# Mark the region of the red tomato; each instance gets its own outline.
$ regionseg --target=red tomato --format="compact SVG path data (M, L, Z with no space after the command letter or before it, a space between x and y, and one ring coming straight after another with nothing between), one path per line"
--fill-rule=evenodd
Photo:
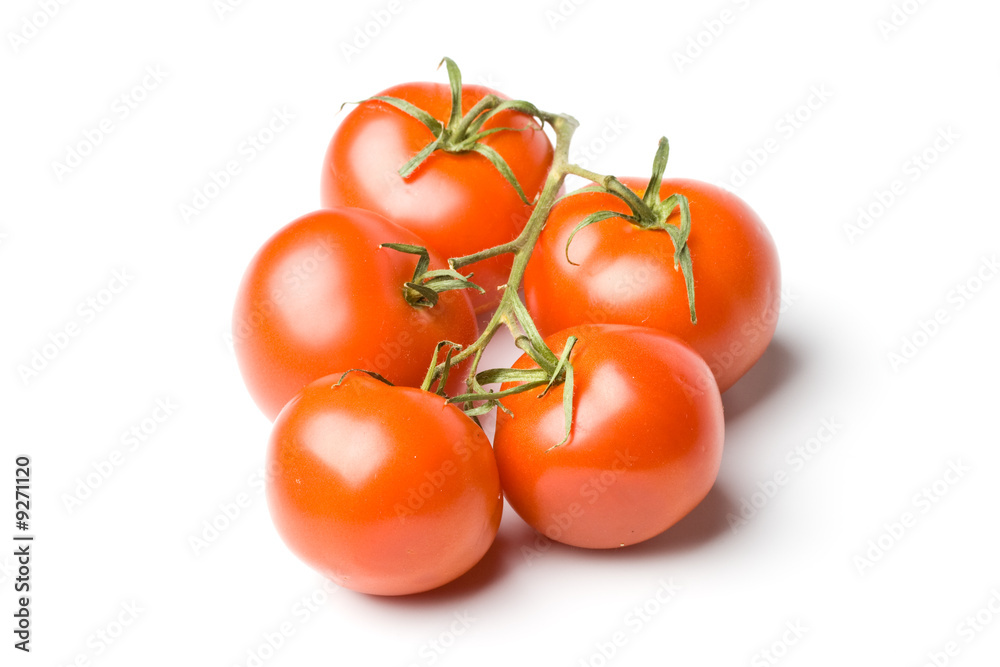
M570 358L574 368L574 418L569 441L554 448L564 438L563 383L539 399L533 390L503 399L513 416L498 410L494 443L503 492L513 509L532 527L554 540L579 547L612 548L641 542L663 532L692 510L712 488L720 466L724 431L721 397L706 363L678 339L655 329L622 325L587 325L566 329L545 340L558 355L569 335L579 337ZM514 364L514 368L537 367L525 354Z
M464 345L473 342L479 333L469 298L462 292L445 292L432 308L412 307L403 296L403 283L412 280L418 257L378 246L390 242L426 246L424 240L369 211L345 208L312 212L287 225L268 240L251 261L239 288L233 317L234 347L243 379L258 406L270 419L309 382L332 372L361 368L379 373L397 385L420 386L439 340L447 340ZM461 366L452 375L452 391L461 388ZM444 262L432 255L431 268L445 268Z
M525 273L524 290L527 307L543 336L585 321L649 326L674 334L689 344L709 363L721 391L725 391L758 360L774 335L780 303L780 269L774 241L757 215L739 198L714 185L687 179L664 179L660 189L661 200L676 192L688 197L692 222L688 243L693 266L697 323L691 323L683 275L673 267L674 246L667 232L641 229L621 218L613 218L587 226L574 237L568 255L578 266L568 263L565 248L568 237L579 222L592 213L603 210L628 212L627 206L614 195L599 192L574 194L555 205ZM623 179L624 184L641 195L647 183L639 179ZM667 223L679 224L680 213L675 209Z
M405 180L396 172L434 138L432 134L421 122L382 101L366 101L357 106L341 123L330 142L322 170L321 199L324 206L354 206L374 211L421 236L445 258L468 255L512 240L523 228L533 208L522 202L514 188L484 156L474 153L447 153L437 150ZM482 141L497 151L507 162L530 201L540 192L553 158L552 144L533 118L520 113L505 110L486 122L482 128L510 127L519 130L494 133ZM401 98L423 109L444 124L450 117L451 97L449 85L432 83L406 83L390 88L379 95ZM496 288L507 281L513 256L506 254L471 265L466 271L474 271L473 281L487 291L483 295L471 294L477 313L496 305L500 296ZM463 114L489 93L501 94L479 85L465 85L462 94Z
M425 591L446 584L471 569L487 551L498 531L503 505L496 464L488 439L477 424L440 396L414 388L389 386L357 371L348 375L338 387L339 375L332 375L311 383L282 410L274 424L267 454L266 497L275 526L288 547L303 561L338 584L360 592L382 595L401 595Z

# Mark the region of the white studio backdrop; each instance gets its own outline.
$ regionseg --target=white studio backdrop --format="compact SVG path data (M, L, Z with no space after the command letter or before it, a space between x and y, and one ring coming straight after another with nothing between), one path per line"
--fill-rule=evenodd
M490 3L384 0L343 3L207 0L172 2L8 0L1 11L0 308L2 315L2 555L3 665L591 665L989 665L1000 659L1000 563L997 404L1000 221L995 204L1000 107L999 5L990 2L725 0L703 3L578 0ZM459 62L466 79L578 118L575 161L606 173L645 176L660 135L671 138L669 174L717 182L744 197L768 224L780 252L784 283L783 310L772 349L726 397L726 449L717 487L690 516L656 540L613 553L546 546L507 508L496 545L472 573L440 591L404 599L369 598L326 583L286 550L271 525L261 489L268 424L242 386L228 337L235 288L253 251L277 228L318 206L319 164L345 102L362 99L400 81L447 79L437 64L446 54ZM16 649L15 460L31 457L30 654ZM508 363L510 342L494 347L490 361Z

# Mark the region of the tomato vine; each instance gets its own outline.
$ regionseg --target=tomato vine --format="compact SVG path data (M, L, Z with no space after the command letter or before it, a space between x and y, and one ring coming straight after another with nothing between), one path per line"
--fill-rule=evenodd
M421 389L430 390L436 381L440 392L452 365L471 358L466 384L469 392L448 398L449 402L461 404L467 415L478 416L495 408L505 410L501 398L544 386L542 396L556 383L565 383L564 400L565 437L556 447L568 441L573 419L573 367L569 357L576 339L571 337L558 355L546 345L518 294L527 264L566 176L573 174L593 181L596 188L621 198L633 213L629 215L608 211L598 212L580 223L573 235L585 226L613 217L624 217L643 229L659 229L669 234L675 246L674 267L683 273L687 287L691 321L696 322L692 265L687 243L691 222L687 199L679 193L659 201L659 186L669 154L667 139L661 139L649 185L641 199L616 178L587 170L569 161L569 148L578 123L572 116L547 112L524 100L501 100L494 96L486 96L463 116L461 112L461 75L458 66L448 57L441 61L447 66L452 96L452 112L446 126L424 111L403 100L381 95L369 99L386 102L419 120L431 131L435 138L398 170L400 175L407 178L433 151L459 152L476 151L490 161L525 201L524 192L501 155L479 142L487 134L516 130L505 128L480 129L487 119L504 110L515 110L537 118L552 128L556 138L552 164L525 227L514 240L467 255L448 259L451 273L440 272L434 277L446 289L477 288L458 270L503 254L513 254L512 266L498 306L476 341L461 349L455 344L442 362L438 360L441 344L435 352ZM517 346L540 366L533 370L493 369L478 371L483 351L502 325L509 329ZM407 298L414 305L433 305L434 287L417 279L421 272L419 266L413 281L406 284ZM518 385L501 392L487 391L483 385L515 381ZM681 211L681 226L665 222L675 208ZM405 252L417 252L389 244L383 244Z

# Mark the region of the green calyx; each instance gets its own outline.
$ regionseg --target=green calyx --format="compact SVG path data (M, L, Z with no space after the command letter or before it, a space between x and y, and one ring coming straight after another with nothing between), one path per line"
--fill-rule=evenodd
M517 337L515 343L531 357L540 367L532 369L496 368L477 372L468 382L470 392L449 398L447 402L465 404L465 413L471 417L482 415L496 408L510 414L510 410L500 402L502 398L541 387L540 399L546 395L554 384L560 383L564 385L562 403L565 429L563 440L548 449L554 449L567 443L571 434L573 418L574 369L569 359L577 339L571 335L567 340L560 357L556 358L544 343L540 345L531 341L530 334ZM512 387L499 391L486 390L483 386L494 383L517 383ZM478 407L472 404L478 401L483 401Z
M565 254L568 263L576 265L569 257L569 248L575 235L585 227L610 218L622 218L643 229L662 231L670 235L674 248L673 261L675 269L681 272L685 282L691 323L697 323L692 262L689 248L687 243L691 227L691 217L688 199L678 192L661 201L659 193L660 186L669 155L669 142L664 136L660 141L654 160L652 175L642 196L638 195L613 176L602 177L599 185L586 188L578 192L604 191L617 196L627 205L631 213L627 214L611 211L598 211L588 216L573 229L567 240ZM680 225L667 222L676 209L680 215Z
M403 284L403 296L411 306L419 308L431 308L438 303L440 294L447 291L465 289L473 289L482 294L486 291L469 280L473 274L463 275L452 269L434 270L429 270L430 260L428 250L424 247L412 245L395 243L382 243L379 247L419 256L412 280Z
M452 59L445 57L442 61L447 67L451 91L451 110L448 122L443 124L426 111L405 100L389 96L374 96L365 101L379 101L390 105L418 120L432 133L434 139L399 168L398 173L403 179L408 178L433 152L460 153L475 152L486 158L515 190L524 204L530 203L515 175L503 157L493 148L482 142L486 137L499 132L521 130L508 127L497 127L484 130L483 125L491 118L504 111L513 110L544 120L544 114L531 103L521 100L503 100L492 94L483 97L466 114L462 116L462 82L460 70Z

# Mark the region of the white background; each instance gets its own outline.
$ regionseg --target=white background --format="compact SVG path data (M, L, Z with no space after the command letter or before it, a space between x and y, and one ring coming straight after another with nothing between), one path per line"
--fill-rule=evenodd
M2 660L4 664L394 665L769 665L894 664L994 665L1000 652L1000 483L996 419L1000 283L989 263L1000 248L996 186L1000 6L990 1L901 2L897 30L885 31L895 5L890 0L813 3L784 0L644 3L627 1L481 3L418 1L327 3L299 0L222 2L52 2L47 19L38 0L6 0L1 13L0 272L2 431ZM719 481L707 500L675 528L645 544L613 553L554 546L528 560L535 536L509 511L493 549L472 573L444 590L404 599L379 599L329 587L285 549L271 525L258 482L269 425L243 389L227 336L235 287L252 253L276 228L318 206L318 170L341 105L406 80L446 80L436 66L444 54L456 58L469 82L484 83L582 121L573 155L593 169L620 175L646 175L659 136L672 139L669 172L728 185L750 202L769 226L779 249L787 293L773 348L726 397L726 449ZM21 453L32 457L32 653L13 650L13 460ZM241 172L189 221L180 212L230 159ZM276 109L295 117L251 160L242 144L267 127ZM68 174L56 166L104 121L111 129ZM88 477L101 483L81 502L66 506ZM177 405L162 424L150 421L159 400ZM134 450L121 439L131 428L148 430ZM848 233L862 208L872 211L871 222ZM799 465L794 451L810 445L819 452ZM119 451L108 479L92 476Z

